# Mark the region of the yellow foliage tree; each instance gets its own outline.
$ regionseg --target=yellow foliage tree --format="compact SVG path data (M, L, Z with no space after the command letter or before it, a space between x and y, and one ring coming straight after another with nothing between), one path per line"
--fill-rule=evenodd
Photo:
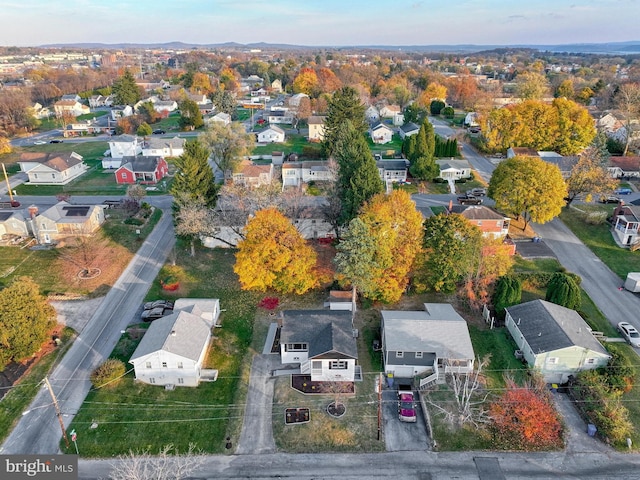
M447 88L443 85L436 82L431 82L427 87L422 93L418 99L418 103L425 108L429 108L433 100L437 100L446 101L447 95Z
M256 212L255 216L248 222L245 231L245 238L239 242L234 271L238 276L242 289L262 291L272 288L281 293L291 293L302 294L318 285L318 278L316 274L317 255L287 218L277 208L267 208Z
M304 93L310 96L315 96L318 92L319 86L319 82L318 77L314 69L306 67L301 69L299 73L296 77L293 82L293 89L295 93Z
M422 216L417 210L408 193L402 190L394 190L390 195L380 194L376 195L364 205L358 218L368 227L368 233L372 238L375 251L373 257L375 261L375 275L371 276L371 284L366 286L362 292L367 298L390 303L398 301L403 293L406 287L417 256L422 250L423 227ZM356 257L351 255L351 261L356 261ZM357 279L351 279L353 283L357 283ZM343 271L350 270L346 267Z
M8 138L0 135L0 155L11 153L12 149L10 142Z

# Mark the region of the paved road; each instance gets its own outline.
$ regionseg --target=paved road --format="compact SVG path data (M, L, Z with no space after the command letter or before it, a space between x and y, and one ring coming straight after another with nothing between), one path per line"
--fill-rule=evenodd
M640 479L640 456L615 453L607 454L596 452L568 454L563 452L555 453L503 453L485 452L441 453L416 451L412 452L390 452L378 454L343 454L338 452L327 454L286 454L210 456L188 477L194 479L240 479L263 480L271 479L310 480L380 480L384 479L419 480L497 480L501 479L574 480L578 479L607 480L615 478ZM113 460L80 460L79 478L89 480L108 477ZM482 460L484 465L480 474L478 466ZM493 472L485 466L494 464Z
M640 310L640 298L635 294L619 288L624 282L615 274L594 254L558 219L554 220L543 225L536 224L532 225L537 234L542 237L564 267L582 277L582 286L592 300L614 326L621 321L627 321L640 329L640 320L637 315Z
M110 355L120 336L120 331L125 329L138 309L151 284L162 266L175 241L173 233L172 217L167 210L157 226L144 243L98 308L93 316L49 378L63 414L63 420L67 427L82 404L90 388L89 376L91 371ZM33 454L58 452L61 432L48 391L43 389L37 395L0 450L4 454L12 453Z

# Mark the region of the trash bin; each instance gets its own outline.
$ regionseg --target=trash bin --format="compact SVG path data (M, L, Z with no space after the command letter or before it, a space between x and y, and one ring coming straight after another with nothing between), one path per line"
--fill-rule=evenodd
M592 424L588 424L587 427L587 432L589 436L594 437L597 431L597 430L596 426Z

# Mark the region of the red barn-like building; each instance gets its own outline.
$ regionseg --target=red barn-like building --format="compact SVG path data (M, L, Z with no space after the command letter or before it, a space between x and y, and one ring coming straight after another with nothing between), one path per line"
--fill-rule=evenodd
M122 165L115 171L116 181L119 184L132 184L136 183L149 184L154 184L158 182L168 174L168 165L164 158L160 157L140 156L125 156L122 160Z

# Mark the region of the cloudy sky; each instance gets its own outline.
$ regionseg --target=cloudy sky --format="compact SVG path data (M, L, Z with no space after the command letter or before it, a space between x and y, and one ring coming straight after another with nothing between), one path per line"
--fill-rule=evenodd
M640 0L324 0L0 0L0 45L33 46L52 43L90 42L111 43L149 43L179 41L199 44L233 42L243 43L260 42L325 46L358 45L421 45L455 44L498 45L523 44L557 44L640 40Z

